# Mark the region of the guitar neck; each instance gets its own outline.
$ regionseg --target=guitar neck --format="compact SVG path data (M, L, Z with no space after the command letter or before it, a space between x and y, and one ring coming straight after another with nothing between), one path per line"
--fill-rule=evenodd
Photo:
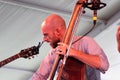
M20 56L21 55L18 54L14 55L2 61L0 61L0 67L1 67L10 62L17 59L18 58L20 58Z

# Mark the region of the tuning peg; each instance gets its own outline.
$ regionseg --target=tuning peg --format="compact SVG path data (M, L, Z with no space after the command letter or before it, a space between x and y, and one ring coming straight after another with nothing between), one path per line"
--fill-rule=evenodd
M34 56L31 57L34 58Z
M30 57L27 59L32 59Z

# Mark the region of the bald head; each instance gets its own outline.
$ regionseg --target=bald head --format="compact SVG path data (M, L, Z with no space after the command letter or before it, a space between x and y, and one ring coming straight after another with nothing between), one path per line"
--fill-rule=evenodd
M66 27L64 19L60 16L55 14L51 14L53 15L48 16L43 22L41 26L41 28L53 29L60 28L65 29Z

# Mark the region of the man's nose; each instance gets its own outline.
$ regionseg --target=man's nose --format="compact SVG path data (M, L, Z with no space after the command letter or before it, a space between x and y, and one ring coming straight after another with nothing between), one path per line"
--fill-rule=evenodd
M43 37L43 41L44 41L48 42L48 38L47 37Z

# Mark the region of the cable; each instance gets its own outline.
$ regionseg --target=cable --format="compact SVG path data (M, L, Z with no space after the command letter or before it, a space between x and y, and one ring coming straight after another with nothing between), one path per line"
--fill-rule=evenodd
M79 38L73 42L71 43L73 44L80 40L81 39L88 34L95 28L96 24L93 24L92 28L86 33Z

